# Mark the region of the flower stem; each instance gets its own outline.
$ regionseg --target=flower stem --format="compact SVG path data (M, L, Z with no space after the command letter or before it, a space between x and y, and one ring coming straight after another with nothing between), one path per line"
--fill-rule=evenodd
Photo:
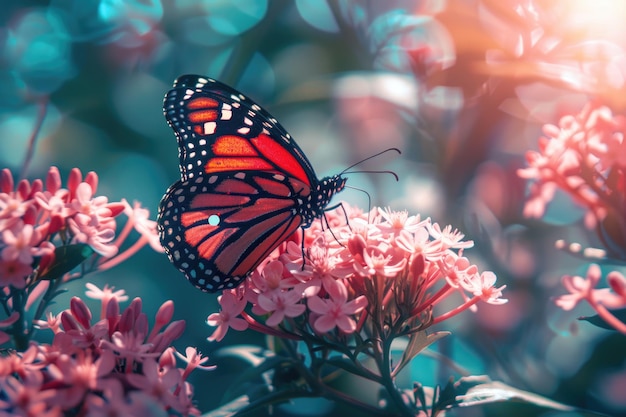
M305 380L309 389L306 396L311 396L313 397L320 396L332 401L341 402L362 410L370 415L376 415L388 417L395 417L387 411L363 402L330 387L324 383L320 376L313 373L313 370L319 371L325 361L318 359L309 345L309 349L313 362L310 369L302 362L295 348L295 344L285 341L284 345L290 356L294 359L293 363L298 372Z
M42 127L44 120L46 116L48 104L48 98L47 96L38 101L38 110L37 117L35 121L35 125L31 134L29 141L25 158L22 164L19 178L23 179L26 177L30 163L34 154L36 141L38 137Z
M14 340L16 350L23 351L27 348L30 334L25 316L25 299L23 290L17 289L12 289L11 297L13 305L13 310L19 314L19 318L12 326L12 333Z
M381 383L385 388L396 409L398 410L401 416L410 417L414 417L414 413L410 410L396 386L392 375L391 358L391 345L394 338L386 338L381 345L383 350L382 355L383 360L378 365L381 376Z
M480 297L476 296L461 305L437 317L432 321L432 325L439 323L452 317L464 311L469 308L480 300Z

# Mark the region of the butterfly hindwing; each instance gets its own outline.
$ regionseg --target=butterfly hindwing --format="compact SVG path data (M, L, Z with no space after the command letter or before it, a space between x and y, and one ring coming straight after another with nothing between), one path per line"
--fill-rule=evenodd
M183 180L213 173L231 171L235 172L264 170L273 171L296 178L313 188L318 180L310 163L300 148L280 124L266 111L250 99L228 86L212 79L194 75L185 75L178 78L172 90L166 95L164 103L164 113L169 124L175 131L178 139L181 176Z
M219 173L175 183L167 192L159 207L159 223L161 230L161 241L172 263L180 269L194 285L204 291L214 292L226 288L237 286L246 276L253 269L302 224L302 218L298 213L294 196L298 190L305 190L306 186L298 181L281 175L263 172L241 173Z

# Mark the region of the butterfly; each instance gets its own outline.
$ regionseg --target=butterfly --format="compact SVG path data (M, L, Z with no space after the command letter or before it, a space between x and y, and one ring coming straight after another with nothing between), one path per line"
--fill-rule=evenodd
M307 157L278 121L253 101L234 89L216 80L196 75L183 75L177 79L164 100L164 114L178 141L180 177L166 192L160 203L157 222L160 240L170 260L194 286L208 293L238 286L274 249L300 228L305 228L322 216L332 197L345 187L346 180L341 174L318 179Z

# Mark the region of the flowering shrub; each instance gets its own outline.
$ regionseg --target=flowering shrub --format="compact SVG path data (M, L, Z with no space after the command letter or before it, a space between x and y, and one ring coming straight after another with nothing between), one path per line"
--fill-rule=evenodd
M186 380L193 368L212 369L213 367L201 365L209 358L202 358L194 348L188 348L183 356L169 345L183 333L186 324L181 320L171 322L174 307L172 301L164 302L156 315L153 328L149 329L147 315L142 311L142 299L136 298L122 312L119 303L128 299L124 293L105 286L102 290L89 283L87 295L101 300L101 312L98 320L94 322L91 311L79 297L73 297L69 309L57 315L48 314L47 319L38 321L38 327L54 332L53 344L31 344L25 352L13 352L0 358L0 408L5 415L44 416L81 415L95 416L114 415L135 416L158 415L200 415L192 403L193 388ZM186 363L184 369L176 368L176 356Z
M400 395L394 384L395 377L414 356L446 333L426 334L425 330L466 310L474 310L478 302L501 304L507 301L501 298L503 287L495 287L496 276L490 271L482 272L464 256L463 250L473 246L473 242L463 240L464 235L450 226L443 227L419 216L409 216L407 212L377 208L368 214L345 205L326 214L326 220L316 220L302 235L305 254L303 259L301 244L292 240L282 245L238 288L224 291L219 300L221 310L208 316L208 324L217 327L208 340L221 341L230 328L240 331L250 329L280 338L286 344L303 341L317 369L299 369L309 375L306 381L317 381L309 372L315 374L333 351L342 354L346 361L333 359L332 364L383 385L397 406L416 413L425 404L416 397L411 401ZM409 347L399 362L390 363L390 352L393 339L409 337ZM360 354L374 359L377 369L372 371L364 366ZM457 306L450 309L448 301L456 294ZM327 387L322 389L330 398L337 398Z
M544 214L546 206L552 199L557 189L564 191L576 202L586 209L585 224L590 228L595 228L611 256L626 260L626 218L624 214L626 209L624 176L626 165L626 145L624 138L626 131L626 117L619 115L614 115L608 107L596 101L588 103L578 115L567 115L561 118L558 126L547 124L543 129L546 136L539 139L539 151L527 151L526 158L530 167L518 170L520 177L535 181L531 185L529 198L524 208L524 214L529 217L540 217Z
M54 315L48 311L46 320L40 320L50 303L60 292L61 285L91 272L109 268L127 259L147 244L162 253L154 221L148 219L149 211L136 204L132 206L125 201L109 202L105 196L95 196L98 178L92 171L83 178L78 168L71 171L66 188L62 188L58 168L51 167L45 181L20 181L14 189L13 176L8 169L0 171L0 302L7 317L0 322L0 345L12 343L16 350L6 350L0 358L0 415L40 416L169 415L199 415L192 402L193 389L186 379L194 368L212 369L194 348L188 347L184 356L170 346L181 335L186 324L182 320L171 322L174 308L172 301L165 302L156 314L154 326L149 330L147 315L142 310L142 298L136 298L121 312L120 303L128 299L123 290L115 291L105 285L103 290L89 283L87 296L101 300L100 318L94 322L91 311L79 297L71 298L70 309ZM36 327L54 332L53 344L38 343L31 339ZM141 236L124 250L119 251L134 227ZM128 217L125 226L116 238L116 217L123 213ZM186 363L184 370L176 367L176 355Z
M32 332L32 322L42 316L46 307L57 293L60 285L81 277L90 272L107 269L127 259L148 243L156 251L162 252L156 232L156 223L148 218L150 212L136 204L132 206L124 200L117 202L109 202L106 196L95 196L99 176L94 172L90 172L83 178L79 169L75 168L70 172L66 188L62 187L61 178L57 167L50 167L45 182L39 179L32 181L22 180L15 185L11 172L7 169L0 170L0 285L3 295L0 300L5 312L11 312L8 318L0 322L0 327L5 329L0 335L0 343L7 343L12 335L17 348L25 348ZM133 228L140 233L140 238L124 251L118 252ZM116 240L116 217L123 213L127 216L126 224ZM29 320L26 316L29 310L32 316ZM79 264L81 269L74 270Z
M250 326L265 333L299 339L305 335L330 340L366 329L376 332L383 331L378 337L398 336L423 330L468 309L475 309L475 304L480 301L496 304L506 303L505 299L500 298L503 287L494 287L496 276L491 272L481 272L463 254L463 249L472 247L474 242L462 240L464 235L448 226L443 228L429 219L422 220L405 212L377 209L368 215L344 206L326 214L330 228L322 228L322 220L317 220L304 233L305 258L299 243L291 241L281 246L274 255L249 277L244 286L224 292L220 299L221 312L208 317L209 324L217 327L210 340L222 341L228 329L243 330ZM461 294L462 304L450 311L434 311L439 304L454 293ZM244 311L247 305L251 306L252 316ZM349 213L345 224L344 209Z
M546 206L552 199L557 189L564 191L577 203L586 209L585 226L597 229L597 234L606 249L599 250L586 250L584 254L595 257L616 259L623 262L626 258L626 208L625 191L626 145L624 141L626 130L626 117L613 114L608 107L597 101L589 102L578 115L567 115L561 118L558 126L550 125L543 126L545 137L540 138L539 151L528 151L526 157L530 167L517 171L520 176L534 181L531 185L529 198L524 209L525 216L540 217L544 214ZM567 275L562 277L563 286L570 293L556 298L556 304L566 310L571 310L580 302L584 300L595 310L606 325L626 334L626 323L610 311L626 307L626 280L620 271L608 272L607 279L610 288L596 289L602 275L599 265L591 264L585 278ZM580 248L570 245L569 249L579 252ZM558 241L557 247L565 247L564 242Z

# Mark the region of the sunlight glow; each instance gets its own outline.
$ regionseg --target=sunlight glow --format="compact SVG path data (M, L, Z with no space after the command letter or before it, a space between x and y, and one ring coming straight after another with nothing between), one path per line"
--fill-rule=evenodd
M606 35L612 37L620 36L617 34L623 31L623 22L626 15L626 2L613 0L570 0L566 6L569 13L569 23L585 32L586 37L593 36Z

